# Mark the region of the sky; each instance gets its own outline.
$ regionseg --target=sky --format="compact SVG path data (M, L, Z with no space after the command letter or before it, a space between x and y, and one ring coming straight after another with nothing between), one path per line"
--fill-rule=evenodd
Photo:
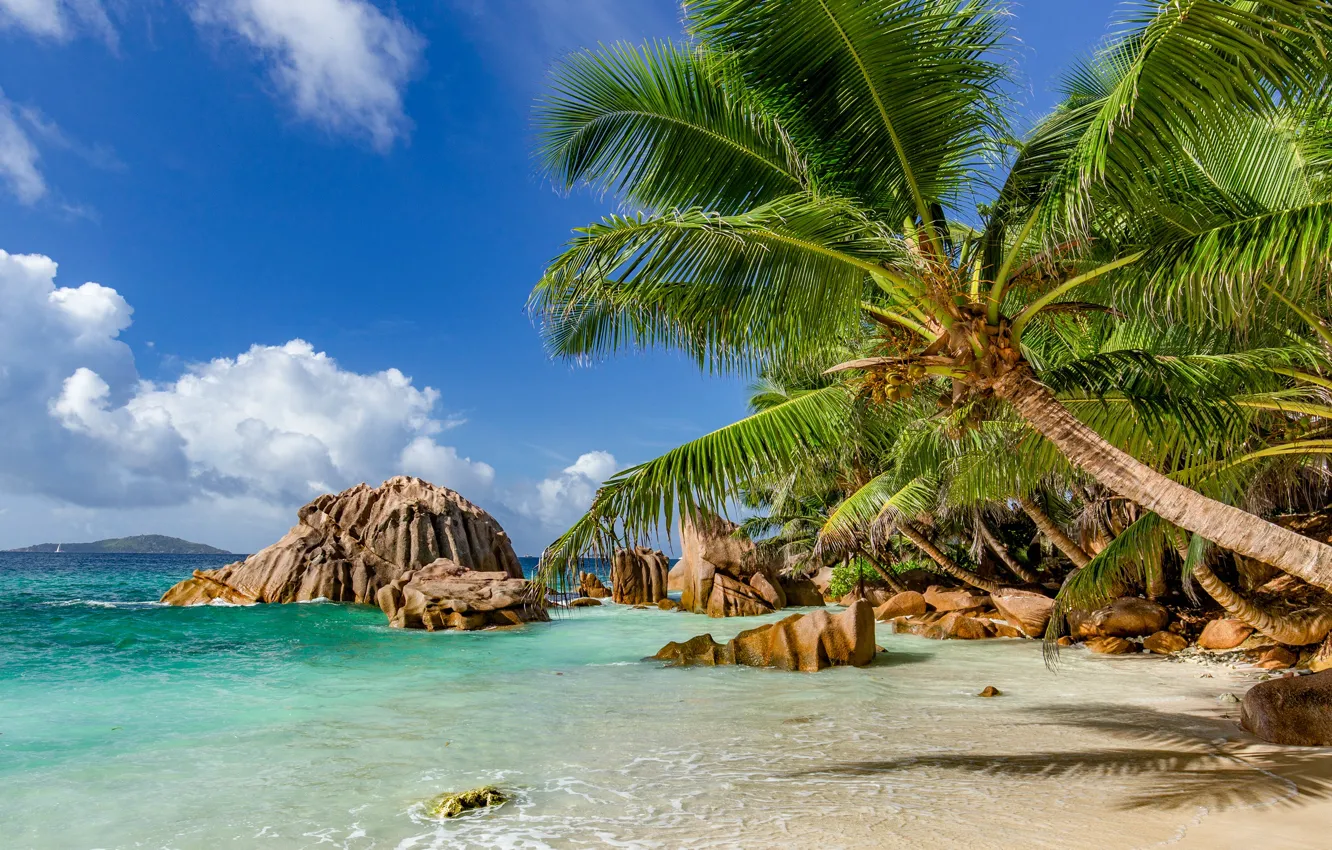
M551 67L568 52L602 43L682 38L678 5L665 0L0 0L0 548L160 532L247 553L275 541L295 520L295 509L318 494L406 473L452 487L497 516L522 554L536 554L585 509L601 479L745 415L744 381L705 375L676 354L655 351L581 367L550 360L524 308L527 293L574 228L616 210L613 199L554 191L533 158L532 109ZM1058 73L1107 34L1115 0L1027 0L1013 7L1021 114L1033 117L1052 106Z

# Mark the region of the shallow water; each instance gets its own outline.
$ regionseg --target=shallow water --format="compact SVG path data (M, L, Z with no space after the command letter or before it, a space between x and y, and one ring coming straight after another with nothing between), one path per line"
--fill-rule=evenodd
M1066 651L1058 675L1043 667L1039 644L1030 641L938 642L879 631L885 651L870 669L837 669L809 675L750 669L669 669L641 660L668 641L708 632L721 639L758 623L612 606L574 611L554 622L506 632L431 634L390 630L376 609L328 604L176 609L150 604L172 582L227 558L0 554L0 846L42 848L291 848L836 847L1068 846L1146 847L1177 840L1219 807L1279 805L1291 790L1228 754L1238 733L1218 709L1197 715L1234 683L1201 676L1201 668L1146 658L1110 659ZM419 802L441 792L492 783L516 792L512 805L441 824L424 817ZM988 684L1005 693L988 701L974 695Z

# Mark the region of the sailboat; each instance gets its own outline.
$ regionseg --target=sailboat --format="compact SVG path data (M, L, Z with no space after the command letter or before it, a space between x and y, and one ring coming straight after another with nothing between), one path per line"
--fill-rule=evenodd
M61 553L61 545L62 544L58 543L56 548L55 553Z

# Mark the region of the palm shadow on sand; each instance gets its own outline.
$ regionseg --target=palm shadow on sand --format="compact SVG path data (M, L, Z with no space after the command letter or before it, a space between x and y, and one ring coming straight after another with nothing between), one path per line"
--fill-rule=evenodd
M1012 778L1135 778L1141 781L1136 790L1114 805L1122 810L1147 809L1172 810L1200 806L1219 809L1253 805L1291 807L1332 799L1332 749L1281 747L1264 744L1239 730L1231 720L1112 705L1034 708L1032 726L1063 726L1099 730L1123 741L1125 745L1077 751L1038 751L1022 753L961 753L842 763L813 771L819 775L858 777L923 770L941 770Z

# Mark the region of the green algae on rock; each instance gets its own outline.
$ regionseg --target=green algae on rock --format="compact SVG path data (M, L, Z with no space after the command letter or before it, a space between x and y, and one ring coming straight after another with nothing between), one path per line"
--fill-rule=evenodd
M508 801L508 797L494 786L485 786L458 793L444 793L426 802L426 811L431 818L455 818L471 810L500 807Z

